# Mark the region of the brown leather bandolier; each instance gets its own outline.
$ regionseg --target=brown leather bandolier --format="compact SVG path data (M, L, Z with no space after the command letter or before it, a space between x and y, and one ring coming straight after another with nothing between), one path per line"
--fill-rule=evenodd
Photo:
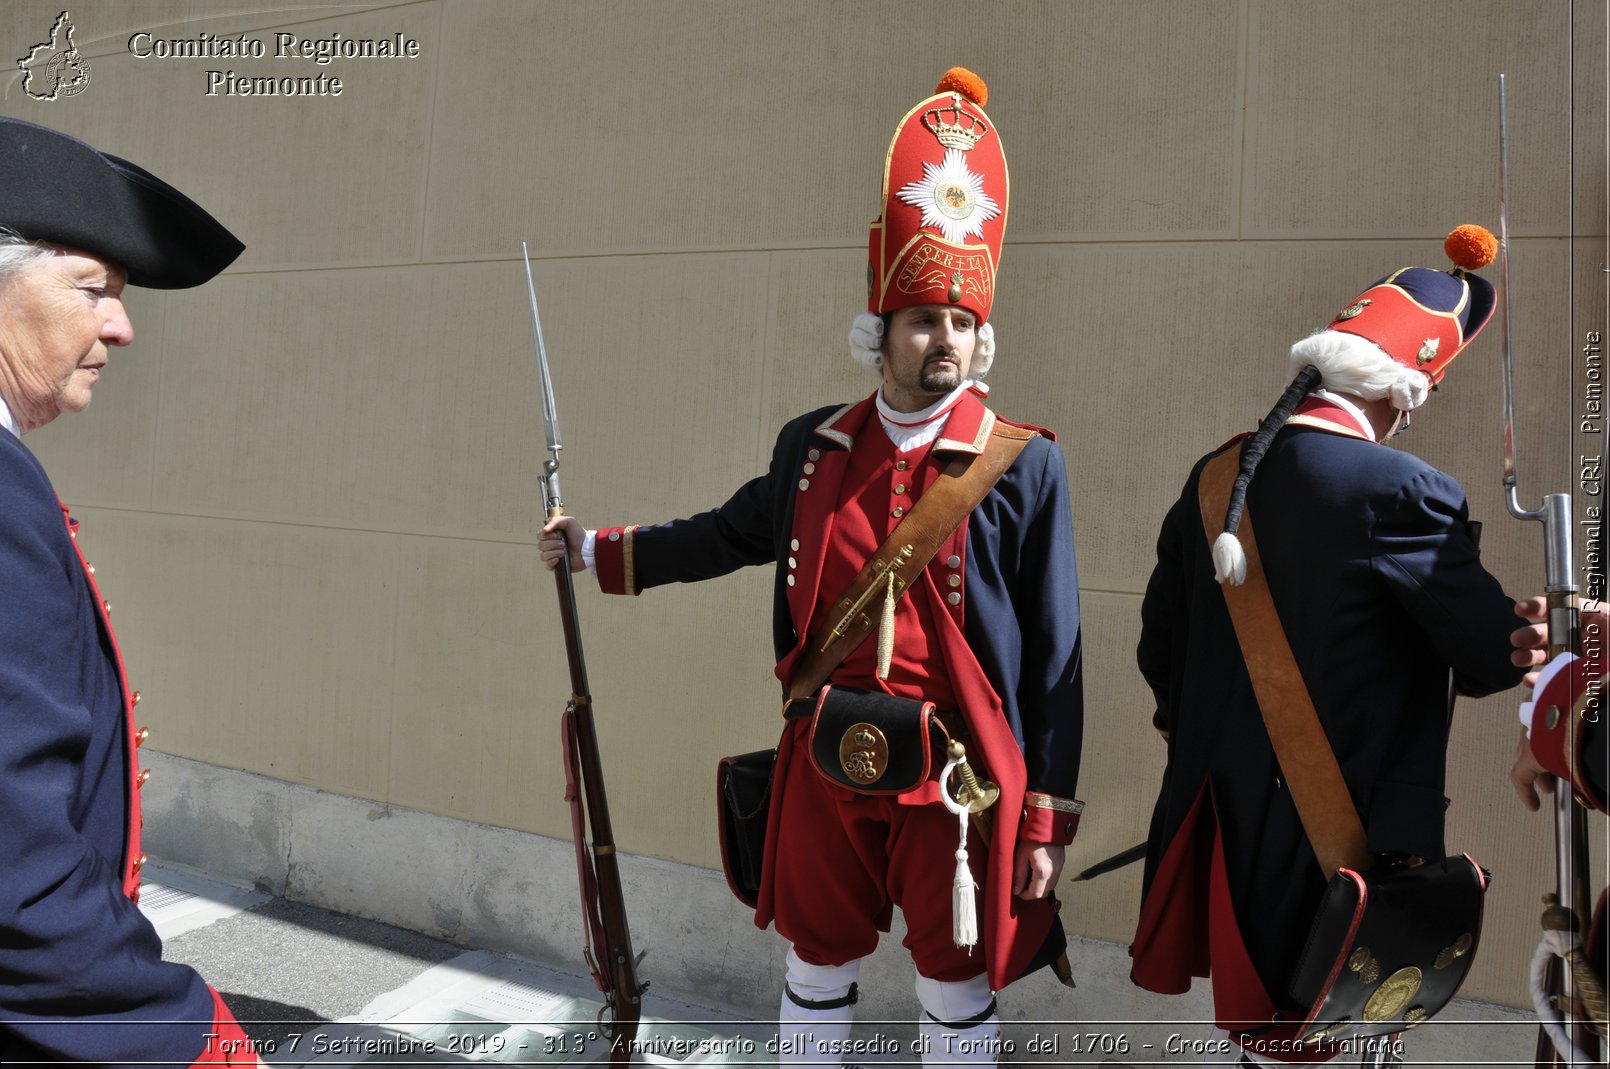
M787 692L790 702L817 692L836 668L878 628L880 591L887 587L891 570L896 597L909 588L958 526L983 499L1038 432L1005 424L996 418L982 454L961 455L952 460L834 603L829 619L823 621L807 641L807 651L796 666Z
M1253 531L1249 509L1242 517L1240 533L1247 560L1245 583L1221 585L1252 685L1277 759L1306 833L1327 879L1342 867L1364 872L1372 864L1364 829L1273 602ZM1209 546L1216 538L1238 467L1240 449L1231 447L1207 463L1199 479L1199 505Z

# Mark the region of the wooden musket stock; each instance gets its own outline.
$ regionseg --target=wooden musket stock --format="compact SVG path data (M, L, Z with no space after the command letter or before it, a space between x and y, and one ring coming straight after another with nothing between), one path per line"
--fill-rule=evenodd
M574 583L566 559L554 569L572 691L565 715L571 722L565 745L570 746L573 738L586 817L591 831L592 902L584 901L584 925L601 927L602 937L593 950L601 959L587 962L608 1003L612 1017L609 1060L613 1066L629 1063L641 1012L642 991L648 986L638 980L607 800L581 638ZM550 518L562 514L558 508L550 509Z

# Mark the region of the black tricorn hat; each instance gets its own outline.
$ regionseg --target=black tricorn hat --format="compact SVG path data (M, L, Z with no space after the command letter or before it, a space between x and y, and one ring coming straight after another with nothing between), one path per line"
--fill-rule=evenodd
M175 188L135 164L97 150L78 139L32 123L0 116L0 224L27 239L75 247L115 263L126 271L131 285L162 289L197 287L218 274L242 253L244 245L206 211Z

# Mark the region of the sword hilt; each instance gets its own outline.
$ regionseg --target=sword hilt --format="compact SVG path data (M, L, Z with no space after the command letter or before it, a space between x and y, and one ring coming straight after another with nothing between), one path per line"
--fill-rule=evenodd
M963 782L962 788L957 791L955 801L970 813L975 815L984 812L998 801L1001 791L998 785L990 781L979 779L967 760L965 747L959 740L951 739L947 747L947 753L954 762Z

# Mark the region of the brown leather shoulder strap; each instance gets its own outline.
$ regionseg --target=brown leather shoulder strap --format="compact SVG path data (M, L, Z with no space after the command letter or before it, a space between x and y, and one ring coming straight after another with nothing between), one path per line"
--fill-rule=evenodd
M1248 509L1244 512L1238 534L1248 560L1244 585L1220 584L1277 760L1284 774L1305 831L1323 871L1329 876L1342 866L1361 871L1371 864L1365 832L1278 616L1262 567ZM1240 448L1228 448L1204 467L1199 483L1199 503L1205 533L1210 547L1220 533L1234 478L1238 472Z
M876 596L887 587L889 570L894 570L896 594L903 593L918 577L942 545L1010 467L1037 432L1003 423L991 415L992 425L982 454L961 454L950 463L833 604L833 610L809 637L806 652L796 667L788 692L790 698L802 698L820 689L834 669L877 629L882 602Z

